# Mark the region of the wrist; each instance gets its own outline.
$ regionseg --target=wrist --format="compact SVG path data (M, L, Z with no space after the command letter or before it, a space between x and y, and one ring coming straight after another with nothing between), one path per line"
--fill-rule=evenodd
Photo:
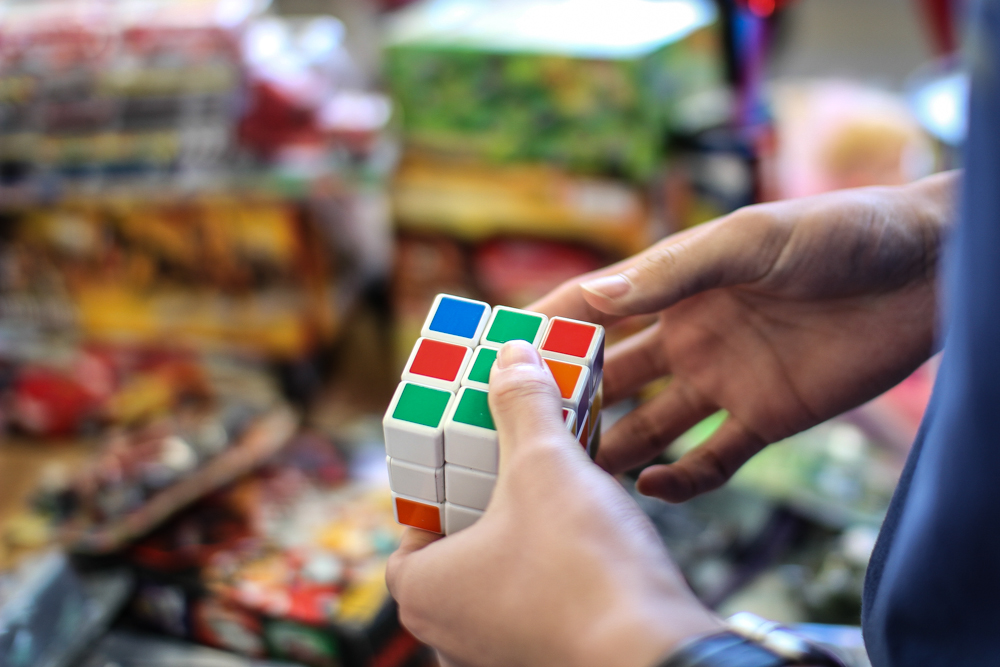
M688 641L696 637L725 630L725 623L693 599L687 600L673 600L630 607L626 609L610 611L597 621L584 641L577 643L580 652L573 664L589 667L606 667L610 665L625 667L650 667Z

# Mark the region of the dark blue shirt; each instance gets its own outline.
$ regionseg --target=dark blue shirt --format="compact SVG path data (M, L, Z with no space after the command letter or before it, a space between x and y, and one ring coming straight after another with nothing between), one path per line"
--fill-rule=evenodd
M973 78L959 226L951 240L945 266L945 348L934 395L890 508L868 570L862 619L868 651L874 667L898 667L1000 665L1000 0L983 0L973 11L968 51Z

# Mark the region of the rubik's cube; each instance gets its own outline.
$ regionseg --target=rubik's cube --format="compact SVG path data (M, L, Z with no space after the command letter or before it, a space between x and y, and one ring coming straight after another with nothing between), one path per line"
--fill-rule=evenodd
M500 347L510 340L526 340L538 348L562 394L564 424L593 457L599 444L605 330L599 325L500 306L492 308L487 303L441 294L436 297L383 420L388 465L394 510L398 523L448 535L471 525L481 516L491 497L498 470L498 436L488 403L490 372Z

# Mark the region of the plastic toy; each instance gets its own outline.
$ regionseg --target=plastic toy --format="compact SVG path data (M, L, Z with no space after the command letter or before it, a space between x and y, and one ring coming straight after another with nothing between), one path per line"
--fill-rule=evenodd
M526 340L538 348L562 393L564 424L593 458L599 443L605 333L603 326L540 314L439 293L435 299L383 420L388 466L395 516L399 523L438 533L451 534L472 524L483 514L491 496L498 470L498 437L488 404L489 374L500 346L511 340Z

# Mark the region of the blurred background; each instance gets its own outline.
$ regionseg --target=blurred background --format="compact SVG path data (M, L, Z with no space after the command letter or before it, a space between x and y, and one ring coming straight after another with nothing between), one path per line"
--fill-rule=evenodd
M296 663L316 667L433 665L433 657L398 624L383 582L385 561L400 536L390 506L379 422L435 293L446 292L522 307L564 280L633 254L659 238L754 203L864 185L901 184L956 165L968 82L958 59L964 2L946 0L0 0L0 666ZM638 497L699 596L722 614L745 609L799 627L839 647L853 665L867 665L857 631L863 575L881 520L930 393L935 361L871 404L765 450L726 488L679 506ZM724 416L716 415L679 439L664 456L675 457L706 439ZM642 400L606 410L605 428ZM608 334L612 342L644 324L638 320Z

